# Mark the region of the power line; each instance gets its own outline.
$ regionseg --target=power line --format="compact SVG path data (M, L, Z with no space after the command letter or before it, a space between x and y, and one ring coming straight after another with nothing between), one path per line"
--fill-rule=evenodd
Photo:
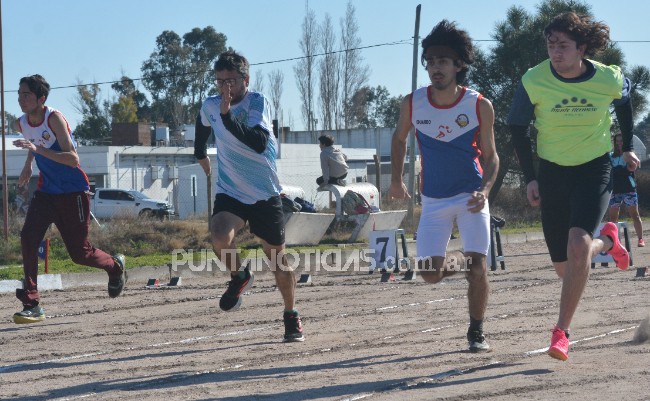
M411 39L403 40L359 47L315 54L308 56L303 56L270 61L255 63L251 63L250 66L273 64L290 61L294 61L304 59L323 56L351 51L363 50L376 47L391 46L402 44L410 44ZM50 90L75 88L93 85L102 85L118 83L122 82L122 79L118 80L80 84L51 87ZM212 70L204 70L202 71L192 71L184 73L176 74L160 75L161 78L165 78L189 75L203 74ZM138 78L128 78L132 81L140 81L144 79L142 76ZM5 90L5 93L15 92L18 90Z
M391 46L405 44L411 44L412 38L403 40L396 41L364 46L353 48L315 54L308 56L303 56L281 59L250 64L251 66L255 66L280 63L290 61L295 61L310 58L323 56L351 51L361 50L378 47ZM63 86L51 87L50 90L75 88L93 85L102 85L118 83L122 82L122 79L118 80L79 84ZM206 73L212 70L206 70L202 71L194 71L178 74L161 75L160 77L165 78ZM650 40L621 40L613 41L612 39L611 43L650 43ZM498 40L492 39L474 39L473 42L498 42ZM144 79L142 76L137 78L128 78L132 81L140 81ZM5 90L5 93L15 92L18 90Z

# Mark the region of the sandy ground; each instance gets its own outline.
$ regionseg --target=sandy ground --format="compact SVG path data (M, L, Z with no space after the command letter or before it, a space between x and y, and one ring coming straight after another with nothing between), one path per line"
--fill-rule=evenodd
M572 326L572 346L568 363L554 360L543 352L551 337L550 331L557 318L560 283L551 267L543 241L505 245L507 269L490 273L491 295L484 328L494 351L483 355L466 352L467 283L459 274L435 286L421 280L380 283L378 274L350 273L322 273L314 275L312 284L298 287L298 300L307 339L304 343L282 344L281 298L270 273L259 274L240 311L226 314L217 307L227 277L185 278L181 288L148 290L142 282L131 282L121 298L109 300L103 287L45 292L42 303L49 317L41 324L14 325L10 316L20 308L12 294L0 294L0 399L7 400L259 400L495 400L573 400L650 399L650 344L632 341L641 321L648 316L650 279L635 279L635 268L623 273L613 266L595 268ZM636 266L649 265L650 247L634 249Z

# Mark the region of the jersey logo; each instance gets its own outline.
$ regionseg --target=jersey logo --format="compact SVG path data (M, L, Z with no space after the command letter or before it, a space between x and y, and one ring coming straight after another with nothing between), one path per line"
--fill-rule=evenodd
M42 136L42 138L46 141L48 141L50 139L50 135L48 131L43 131Z
M585 98L579 99L577 97L573 97L570 99L562 99L561 103L556 104L551 111L555 113L572 113L589 112L593 112L598 109Z
M446 136L446 134L450 134L452 131L452 130L449 126L445 125L441 125L437 128L439 129L439 133L436 137L436 139L442 138Z
M469 119L467 115L465 114L462 114L458 115L455 121L458 126L462 128L466 127L469 123Z

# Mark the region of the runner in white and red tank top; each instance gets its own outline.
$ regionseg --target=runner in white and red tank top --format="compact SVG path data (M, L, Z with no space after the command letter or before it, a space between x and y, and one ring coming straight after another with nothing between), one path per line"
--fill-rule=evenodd
M16 295L23 305L23 310L14 314L13 319L15 323L35 323L45 320L45 310L39 305L40 297L37 287L38 261L38 247L51 223L56 225L72 259L76 263L106 270L109 276L108 293L110 297L117 297L121 292L126 281L123 255L112 256L92 246L87 239L90 224L89 189L88 179L79 165L79 159L68 122L59 111L44 105L51 87L41 75L32 75L21 79L18 94L20 107L24 114L14 124L15 130L22 133L25 138L14 141L14 145L28 151L26 161L18 181L19 186L27 186L32 175L32 163L35 159L40 172L37 189L32 197L21 234L21 243L25 278L24 288L16 290Z
M499 161L495 147L493 127L494 111L490 102L478 93L461 85L474 58L472 42L466 32L458 29L454 23L442 20L422 42L423 53L421 58L432 84L405 97L402 103L399 121L392 142L392 180L389 194L395 198L410 198L402 179L406 148L406 141L411 128L415 128L422 163L422 212L417 232L418 267L425 282L436 283L460 270L464 270L469 284L468 294L470 323L467 335L470 352L489 351L490 347L483 334L483 322L489 292L486 257L490 240L490 217L487 199L498 170ZM458 226L465 252L446 252L454 221Z

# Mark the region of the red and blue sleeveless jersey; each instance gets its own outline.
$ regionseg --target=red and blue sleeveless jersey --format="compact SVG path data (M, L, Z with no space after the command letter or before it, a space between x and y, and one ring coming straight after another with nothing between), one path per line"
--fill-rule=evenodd
M87 177L78 164L76 167L71 167L55 161L41 155L34 153L34 157L37 165L40 171L37 190L47 193L54 194L59 194L89 191L89 182ZM21 132L25 138L29 140L37 146L41 146L56 151L62 151L56 136L49 123L51 117L57 110L46 106L44 119L39 125L35 126L31 125L26 114L20 117L19 122ZM67 132L58 134L66 134L71 136L71 140L76 149L76 144L72 135L69 125L66 120Z
M411 94L411 120L415 130L421 157L421 194L433 198L447 198L463 193L470 193L479 189L482 182L482 169L479 161L480 151L477 144L480 128L479 102L482 98L481 94L473 90L463 87L461 95L454 104L447 106L435 105L431 100L431 86L418 89Z

